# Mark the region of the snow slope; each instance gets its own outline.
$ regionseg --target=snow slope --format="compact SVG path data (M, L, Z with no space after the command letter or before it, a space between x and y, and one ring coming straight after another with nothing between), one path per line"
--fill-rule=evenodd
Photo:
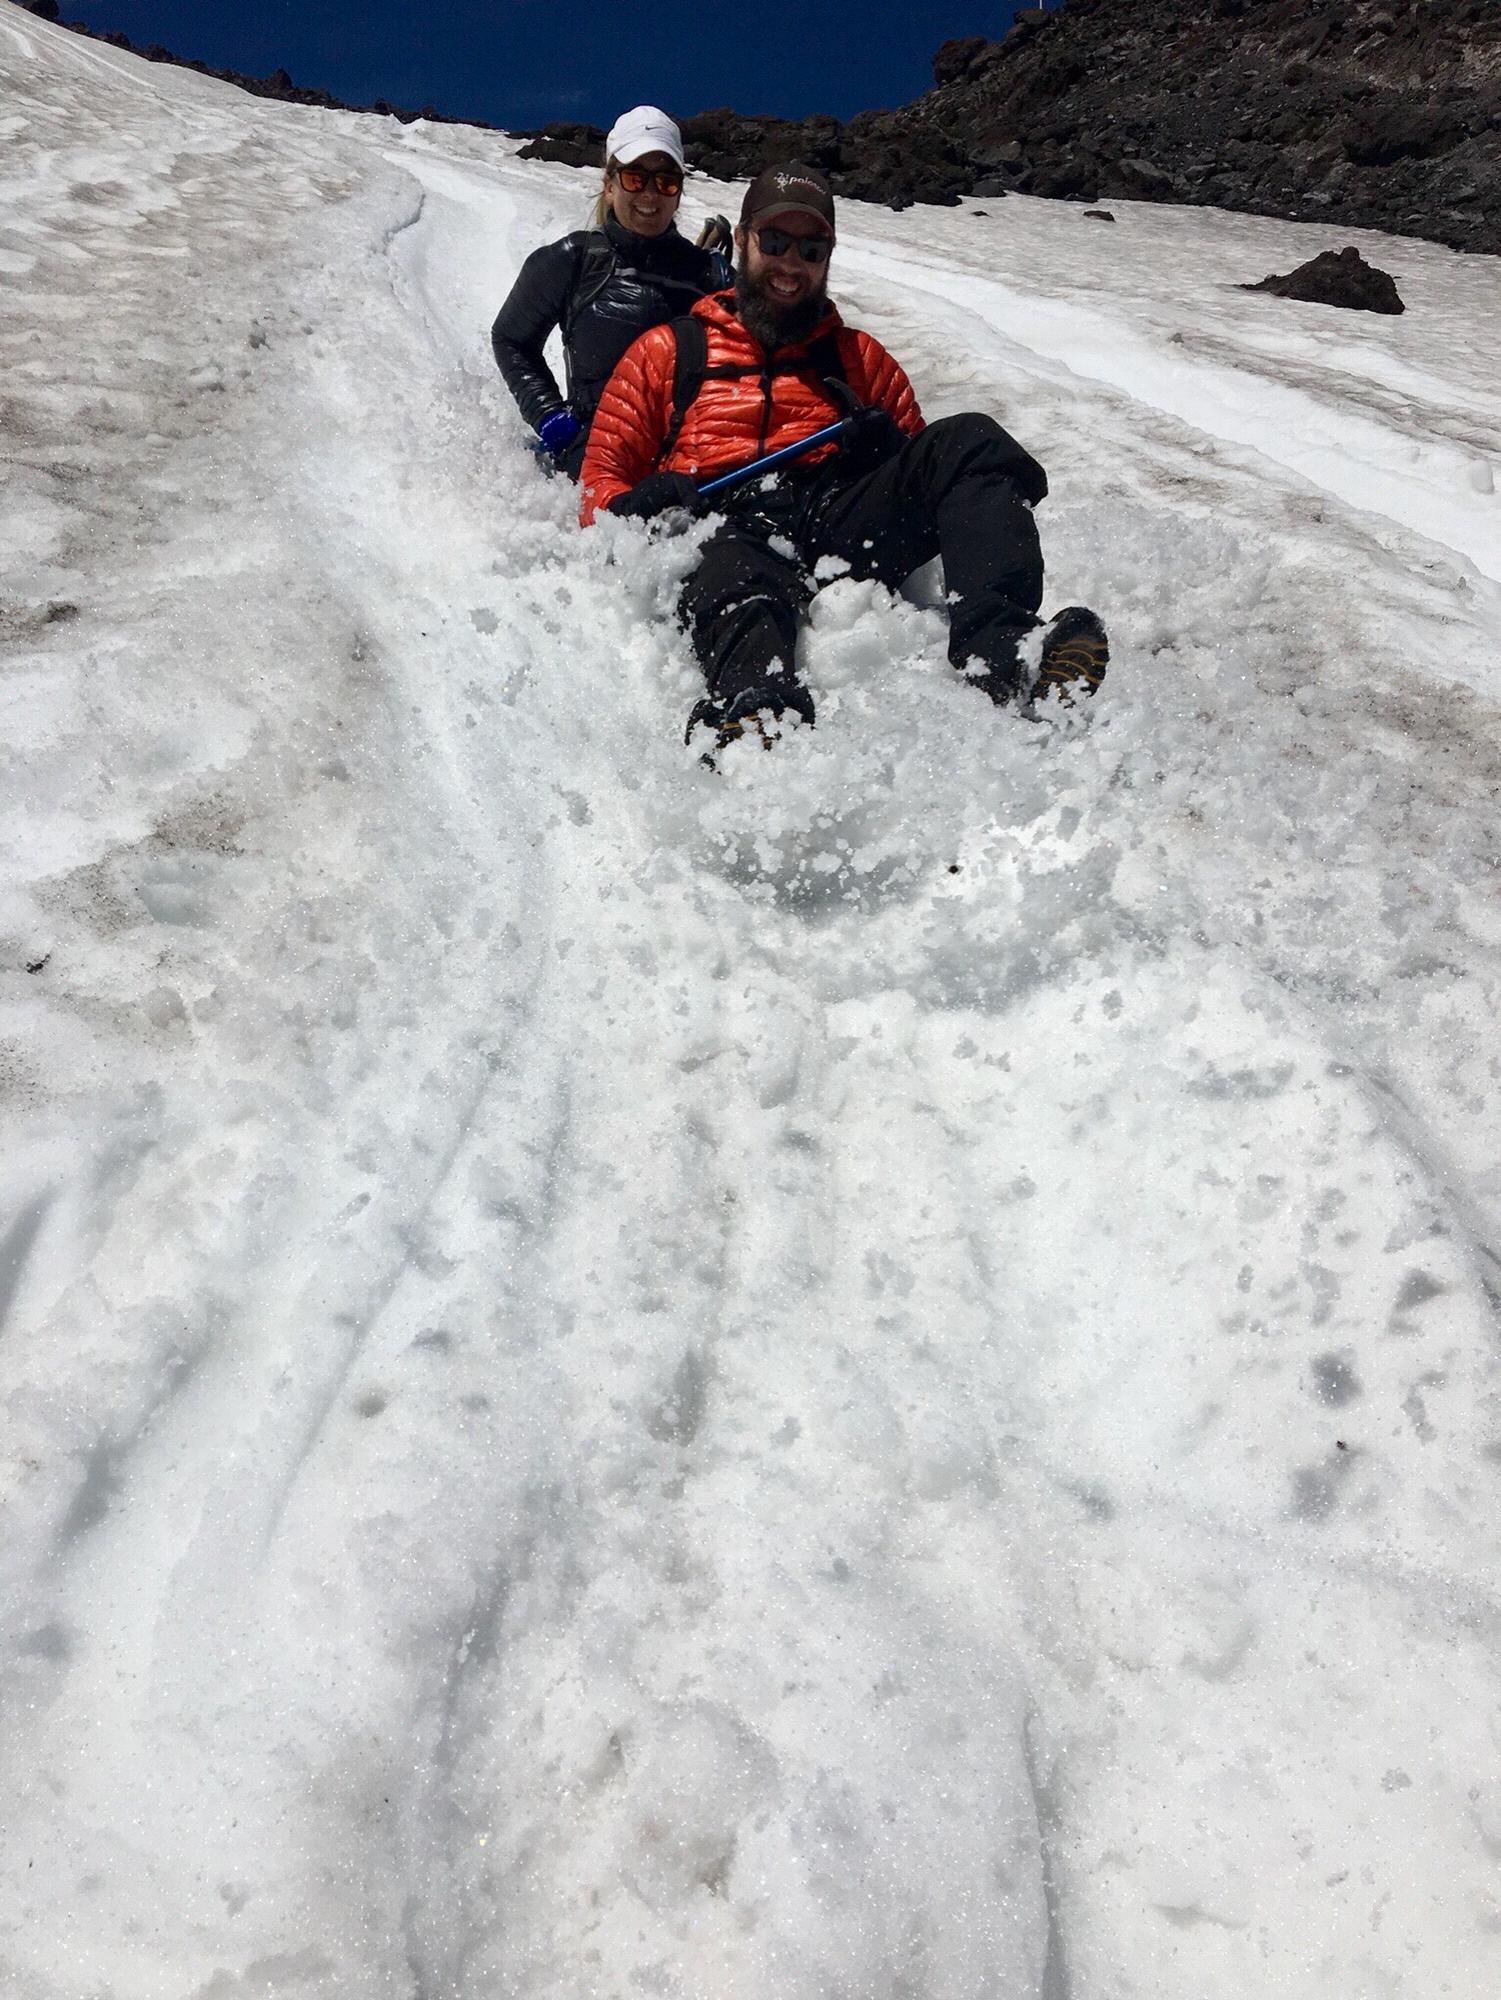
M587 177L518 161L492 136L288 109L67 36L0 0L0 848L0 1703L0 1991L7 2000L561 2000L638 1994L767 2000L1479 2000L1501 1984L1498 1501L1501 1497L1501 903L1497 853L1501 660L1501 344L1496 261L1361 237L1410 302L1402 320L1361 319L1233 289L1344 237L1242 217L1121 205L1113 229L1058 203L843 213L835 290L907 362L928 411L991 408L1048 464L1050 601L1095 603L1118 641L1107 689L1080 724L1027 726L948 674L932 577L901 598L840 581L819 597L805 654L820 726L710 777L680 747L695 674L668 614L692 549L613 521L576 535L568 493L538 477L488 356L487 322L526 249L580 220Z

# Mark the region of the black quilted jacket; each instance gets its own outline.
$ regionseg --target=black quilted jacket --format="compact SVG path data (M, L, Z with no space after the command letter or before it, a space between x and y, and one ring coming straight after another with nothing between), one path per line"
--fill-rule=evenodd
M656 238L639 237L608 216L601 231L577 231L529 255L491 329L496 361L524 419L533 428L567 404L586 429L605 385L622 355L641 331L687 313L698 298L728 281L724 259L689 243L673 226ZM553 330L562 327L568 383L561 391L544 358L544 347Z

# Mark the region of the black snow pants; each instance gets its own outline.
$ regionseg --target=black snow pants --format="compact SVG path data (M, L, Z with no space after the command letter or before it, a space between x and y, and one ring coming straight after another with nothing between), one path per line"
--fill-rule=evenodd
M951 612L949 657L957 668L978 657L998 693L1010 692L1019 681L1018 640L1035 625L1042 596L1043 562L1031 508L1047 494L1047 478L1039 464L990 417L963 413L935 421L876 469L853 478L840 459L727 495L725 521L706 541L678 606L714 700L728 704L747 690L793 676L797 629L814 592L813 568L825 556L841 558L855 577L897 586L934 556L941 557Z

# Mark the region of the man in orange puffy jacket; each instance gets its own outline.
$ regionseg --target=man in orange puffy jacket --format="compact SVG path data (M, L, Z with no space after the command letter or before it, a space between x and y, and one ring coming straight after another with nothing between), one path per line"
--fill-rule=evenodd
M788 713L813 722L813 699L795 673L796 636L821 559L893 587L935 556L942 556L951 614L949 653L953 664L998 704L1037 695L1066 701L1099 686L1109 656L1104 630L1093 613L1074 606L1053 618L1026 665L1022 642L1040 623L1043 565L1032 509L1048 490L1042 467L988 415L964 413L925 425L904 370L871 335L845 326L826 292L836 224L832 191L817 170L793 163L764 171L749 187L740 215L735 290L701 299L692 310L699 329L678 321L646 331L623 356L598 404L580 477L584 526L601 510L646 521L672 510L723 513L684 589L679 608L708 683L688 725L707 724L720 748L753 729L768 746ZM699 484L807 436L843 416L845 436L709 502Z

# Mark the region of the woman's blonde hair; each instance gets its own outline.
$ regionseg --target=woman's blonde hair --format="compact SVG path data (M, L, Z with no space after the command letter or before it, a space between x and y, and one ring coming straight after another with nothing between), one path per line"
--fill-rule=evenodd
M602 228L610 209L608 191L603 181L593 203L591 215L591 226L595 229ZM607 158L603 167L606 178L614 171L618 163L612 158Z

